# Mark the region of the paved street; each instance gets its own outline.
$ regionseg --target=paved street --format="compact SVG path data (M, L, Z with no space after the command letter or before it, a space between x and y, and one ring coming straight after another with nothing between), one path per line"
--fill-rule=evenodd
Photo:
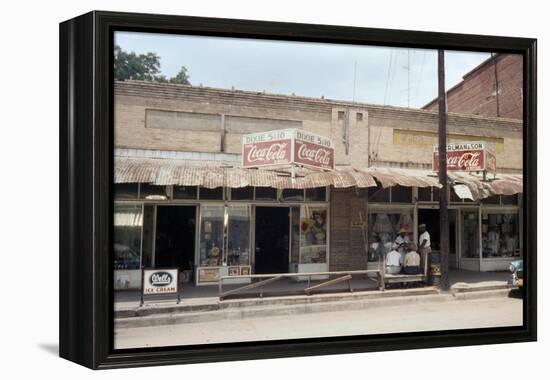
M222 320L211 322L119 329L115 333L115 348L146 347L243 341L301 338L311 337L366 334L455 329L510 326L522 324L522 300L514 298L490 298L486 299L428 303L412 303L408 305L380 307L351 311L341 311L321 313L234 320Z

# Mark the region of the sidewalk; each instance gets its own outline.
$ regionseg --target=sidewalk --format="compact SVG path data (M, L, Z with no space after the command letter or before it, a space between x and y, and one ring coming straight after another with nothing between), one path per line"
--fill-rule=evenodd
M184 323L208 320L243 318L253 316L294 314L332 311L346 309L358 309L417 302L437 302L507 296L511 288L508 282L509 274L505 272L484 273L460 271L450 272L451 292L442 294L436 286L419 286L412 288L397 288L379 291L376 282L371 279L355 279L351 282L355 292L351 293L347 290L347 284L336 284L330 292L308 295L302 293L288 294L293 291L305 288L303 283L288 283L270 284L270 292L285 290L287 294L276 297L257 297L254 293L247 298L219 300L217 286L183 288L181 302L176 304L175 298L146 301L144 306L139 307L139 292L131 291L118 292L115 303L115 317L118 326L129 326L172 323Z

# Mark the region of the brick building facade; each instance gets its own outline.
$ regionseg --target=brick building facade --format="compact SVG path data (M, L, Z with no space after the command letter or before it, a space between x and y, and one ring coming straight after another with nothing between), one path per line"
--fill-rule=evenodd
M463 80L447 91L447 112L478 115L488 117L497 117L519 119L523 119L523 65L522 56L517 54L499 54L494 55L463 76ZM438 107L437 98L423 107L423 109L437 111Z
M436 228L431 211L437 207L436 179L431 176L432 148L437 142L438 112L330 100L201 87L129 81L115 83L115 232L118 224L123 238L118 244L134 245L136 251L140 252L140 264L155 265L156 228L160 225L158 210L168 213L169 206L189 206L189 234L196 237L192 252L184 264L189 269L211 277L205 259L203 238L216 232L216 219L204 224L203 219L221 212L220 221L231 219L231 209L249 230L249 237L235 244L248 255L247 263L255 273L255 222L255 211L258 207L287 208L289 217L296 215L298 226L310 223L304 216L321 212L326 219L326 257L323 262L317 257L307 269L293 267L294 244L292 236L283 237L289 246L289 271L341 271L367 268L373 259L365 252L373 232L391 240L396 226L406 226L410 239L417 239L416 224L428 221ZM249 186L239 189L227 185L217 193L204 185L204 180L225 183L225 167L239 169L243 135L288 128L301 129L331 138L334 142L335 175L349 168L355 168L354 177L373 168L386 176L373 175L375 187L344 185L345 175L326 185L326 196L309 197L309 189L278 189L273 199L257 196L267 188L254 187L248 195L243 196ZM519 120L450 113L448 117L449 142L483 142L495 152L500 179L511 178L521 182L522 162L522 128ZM469 223L470 212L474 209L480 232L485 216L498 211L508 202L504 212L513 216L514 227L519 231L517 184L515 189L487 198L491 203L484 204L480 197L473 201L462 200L450 192L451 205L456 211L456 234L452 260L462 268L480 270L503 267L505 260L482 265L481 247L474 247L474 258L466 257L461 262L461 250L466 249L459 228ZM225 231L221 257L233 256ZM118 271L139 283L139 274L124 270ZM476 180L481 193L489 186ZM474 177L464 177L464 183L473 184ZM513 254L521 252L514 240ZM164 259L163 266L176 265ZM289 223L291 236L295 219ZM231 174L233 182L239 172ZM137 182L137 191L131 188ZM131 170L136 176L128 177Z

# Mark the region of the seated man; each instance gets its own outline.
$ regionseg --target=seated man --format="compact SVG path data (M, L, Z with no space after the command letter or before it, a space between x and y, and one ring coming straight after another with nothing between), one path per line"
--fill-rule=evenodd
M416 251L416 247L414 243L409 243L408 247L408 251L404 258L404 262L403 273L411 275L416 275L420 273L420 255Z
M401 272L401 267L403 259L402 258L401 254L397 251L398 247L398 245L394 243L392 246L392 250L386 254L386 273L391 274L397 274Z

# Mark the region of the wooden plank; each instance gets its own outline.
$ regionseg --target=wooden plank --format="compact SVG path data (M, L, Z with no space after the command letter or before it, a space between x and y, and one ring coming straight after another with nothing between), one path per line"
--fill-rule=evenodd
M278 280L284 276L277 276L275 277L269 278L265 280L260 281L256 283L252 283L238 288L227 291L223 293L220 292L219 297L221 299L228 295L236 293L241 291L246 290L257 288Z
M314 290L327 286L342 282L351 280L352 276L348 274L348 275L329 280L313 286L309 287L303 290L307 293L308 294L309 294Z

